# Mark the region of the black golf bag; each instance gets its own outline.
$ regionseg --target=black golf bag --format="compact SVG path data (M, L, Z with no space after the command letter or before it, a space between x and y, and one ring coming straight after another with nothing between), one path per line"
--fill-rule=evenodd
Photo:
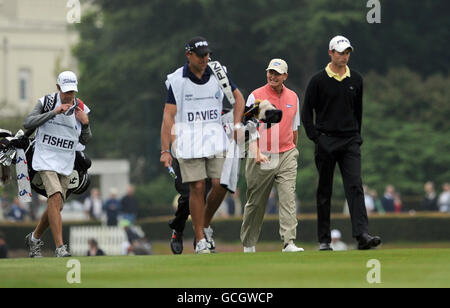
M43 196L48 197L46 193L45 188L38 172L34 170L32 164L34 152L34 142L30 137L34 131L29 131L23 136L16 138L8 131L0 129L0 164L4 170L10 167L10 165L16 163L15 153L15 149L19 148L25 151L31 187L34 191ZM76 194L82 194L87 190L90 184L90 180L88 170L91 166L91 161L87 155L82 152L77 151L74 165L74 169L70 177L70 181L66 197L73 193Z

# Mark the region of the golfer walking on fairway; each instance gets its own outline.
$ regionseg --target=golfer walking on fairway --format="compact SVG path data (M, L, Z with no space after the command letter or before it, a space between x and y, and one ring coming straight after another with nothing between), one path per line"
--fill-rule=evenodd
M324 69L313 76L308 85L305 95L305 101L301 116L307 135L315 144L315 161L319 176L317 193L318 235L321 250L331 250L330 212L333 178L336 162L339 166L343 180L346 198L348 203L352 224L352 236L358 240L358 249L368 249L376 247L382 242L378 236L373 237L368 234L368 219L366 211L361 175L361 154L360 147L363 143L361 136L362 118L363 82L361 75L347 66L353 48L348 39L342 36L336 36L330 41L328 53L331 61Z

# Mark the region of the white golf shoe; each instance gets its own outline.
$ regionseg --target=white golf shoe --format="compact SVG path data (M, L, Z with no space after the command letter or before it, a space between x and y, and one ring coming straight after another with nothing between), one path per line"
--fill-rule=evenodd
M210 249L208 248L208 244L206 240L203 238L197 243L195 251L196 254L208 254L210 253Z
M303 252L304 250L303 248L299 247L297 247L292 241L288 243L287 243L282 250L282 252Z
M215 252L215 243L213 235L213 230L210 225L208 228L205 228L203 229L205 238L208 245L208 249L213 253Z
M251 246L253 247L244 247L243 249L245 254L246 253L255 253L256 251L256 250L255 246Z

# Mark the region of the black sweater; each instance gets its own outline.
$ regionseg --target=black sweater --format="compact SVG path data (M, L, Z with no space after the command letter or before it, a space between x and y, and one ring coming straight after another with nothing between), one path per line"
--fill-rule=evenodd
M353 136L361 133L362 117L363 80L360 74L356 71L350 70L350 76L340 82L333 78L329 77L324 69L312 77L306 90L304 103L301 114L301 118L304 125L307 136L315 142L320 135L322 133L334 136L340 136L344 137ZM314 119L314 111L315 113L315 122Z

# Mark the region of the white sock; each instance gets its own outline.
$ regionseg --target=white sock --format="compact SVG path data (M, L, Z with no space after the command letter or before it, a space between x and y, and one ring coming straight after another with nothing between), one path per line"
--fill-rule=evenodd
M31 240L35 243L36 243L40 240L38 238L37 240L34 236L34 231L32 234Z

